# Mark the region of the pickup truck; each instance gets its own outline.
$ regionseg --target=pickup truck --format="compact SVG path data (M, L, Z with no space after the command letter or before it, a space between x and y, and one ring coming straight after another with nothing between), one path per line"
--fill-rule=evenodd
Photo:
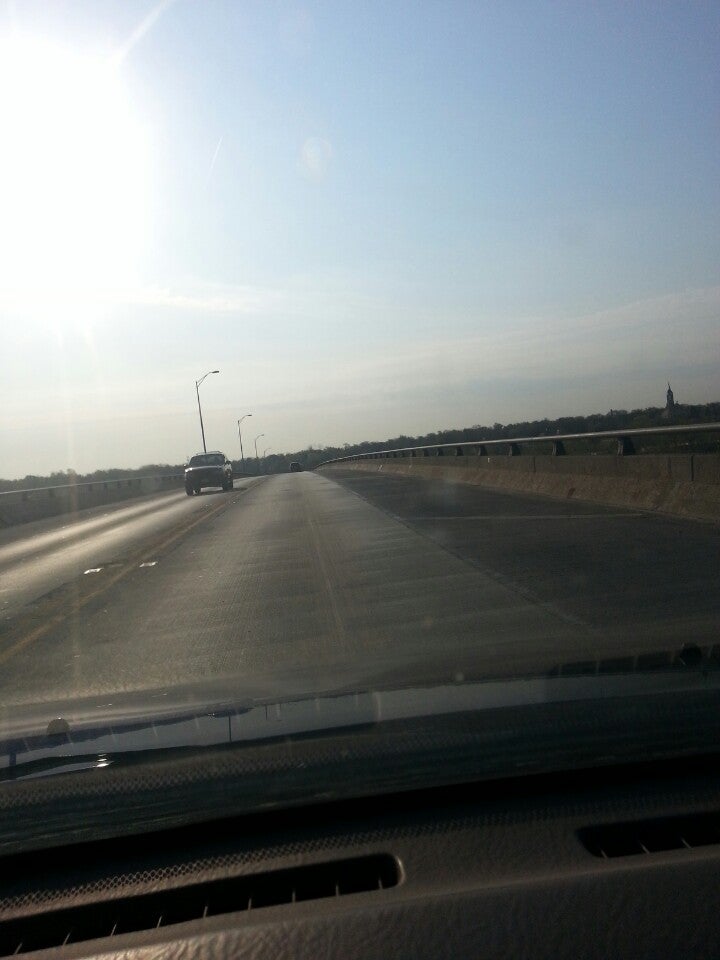
M200 493L203 487L221 487L226 491L233 489L233 478L232 465L223 452L217 451L195 454L185 468L185 489L188 496Z

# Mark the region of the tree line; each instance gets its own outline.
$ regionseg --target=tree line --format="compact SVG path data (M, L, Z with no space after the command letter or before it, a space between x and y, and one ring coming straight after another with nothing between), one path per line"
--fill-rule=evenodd
M652 407L629 411L621 409L584 416L570 416L505 424L481 425L450 429L417 436L400 435L393 438L318 448L311 447L291 453L268 456L263 472L283 472L288 469L290 461L297 461L306 469L312 469L327 460L380 450L439 444L466 443L481 440L510 440L523 437L546 436L551 437L558 434L584 433L712 422L720 422L720 402L697 405L676 405L671 419L664 416L664 408ZM674 438L658 436L634 443L638 452L666 451L671 452L718 452L718 438L714 436L679 436ZM568 449L568 453L583 453L590 450L601 452L615 450L611 440L604 444L576 441Z
M384 440L371 440L340 446L310 447L290 453L268 455L259 465L262 473L288 472L291 461L298 461L305 470L310 470L327 460L380 450L438 444L466 443L482 440L509 440L524 437L577 433L584 433L712 422L720 422L720 402L698 405L676 404L671 419L666 418L664 408L653 407L629 411L620 409L586 416L572 416L504 424L482 425L451 429L415 436L402 435ZM28 475L18 480L0 480L0 491L39 488L79 483L112 481L141 476L155 476L181 474L185 464L148 464L138 468L113 468L80 475L72 469L54 472L47 476ZM638 452L718 452L718 436L709 435L647 438L635 445ZM613 449L611 441L605 445L575 440L567 453L609 452ZM257 465L254 458L246 458L246 471L254 473ZM241 461L235 460L232 465L236 473L241 473Z

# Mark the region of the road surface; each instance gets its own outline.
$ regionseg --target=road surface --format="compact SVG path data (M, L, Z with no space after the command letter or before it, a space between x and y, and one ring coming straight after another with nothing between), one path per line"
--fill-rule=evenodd
M268 696L541 672L569 664L719 642L720 593L715 586L720 557L719 527L592 505L516 496L455 484L335 470L238 481L232 493L172 494L107 508L72 522L61 518L3 532L0 538L0 705L33 704L231 679L238 696Z

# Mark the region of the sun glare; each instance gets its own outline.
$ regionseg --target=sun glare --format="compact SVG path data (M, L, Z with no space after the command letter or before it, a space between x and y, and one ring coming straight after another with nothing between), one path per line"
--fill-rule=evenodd
M81 299L100 291L133 285L148 230L148 149L142 126L132 109L117 68L111 62L76 53L35 40L13 38L0 44L0 295L43 300L49 296L77 294Z

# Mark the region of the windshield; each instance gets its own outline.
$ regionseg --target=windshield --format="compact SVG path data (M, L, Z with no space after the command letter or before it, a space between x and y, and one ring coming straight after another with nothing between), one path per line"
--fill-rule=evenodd
M640 759L658 743L662 696L691 708L715 684L720 645L720 312L720 186L716 4L400 2L179 0L39 0L0 4L0 303L2 350L0 451L0 781L47 774L70 759L121 770L129 754L149 764L156 753L183 748L202 761L213 750L350 730L379 738L400 721L436 731L495 716L493 775L510 774L520 753L530 769L534 725L549 724L538 766L602 763L616 753L612 729L578 744L585 715L617 697L648 710L621 749ZM454 782L456 760L413 760L435 782ZM337 786L359 778L337 746ZM570 732L558 705L570 703L578 721Z
M204 454L191 457L189 464L191 467L196 466L222 466L225 462L225 457L221 454Z

